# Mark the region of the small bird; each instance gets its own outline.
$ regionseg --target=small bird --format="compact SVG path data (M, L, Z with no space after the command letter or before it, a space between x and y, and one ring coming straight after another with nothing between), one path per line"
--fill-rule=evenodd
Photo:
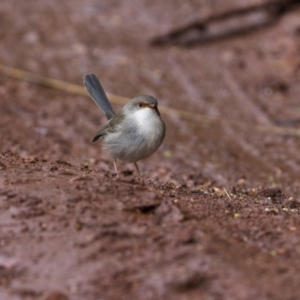
M110 154L114 160L114 166L118 178L119 176L117 165L117 159L127 162L134 163L137 172L140 177L137 161L148 157L154 153L161 145L165 136L165 125L160 115L158 108L158 102L154 97L146 95L142 95L134 98L124 105L122 109L117 113L115 113L97 77L93 74L88 74L83 77L84 85L88 93L97 105L104 113L109 121L97 133L92 142L96 142L101 137L104 150Z

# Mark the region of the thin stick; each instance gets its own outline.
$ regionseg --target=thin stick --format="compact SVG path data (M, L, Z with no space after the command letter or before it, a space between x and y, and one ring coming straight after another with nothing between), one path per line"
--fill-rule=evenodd
M226 194L230 201L232 201L232 199L230 195L227 191L225 187L223 188Z
M141 176L137 163L135 162L134 164L139 177L141 177Z
M182 118L192 122L210 123L209 124L215 123L227 126L233 126L238 127L244 130L254 130L259 132L263 132L276 134L281 135L290 135L300 137L300 130L296 128L286 128L278 126L248 124L243 122L233 120L216 118L212 118L204 115L183 110L175 109L170 107L166 107L160 106L160 111L167 115L172 115L177 114ZM88 95L84 87L74 84L43 76L28 72L18 69L5 66L0 64L0 73L4 74L10 77L31 82L52 88L81 95ZM119 96L107 93L109 100L113 103L123 105L129 101L129 98Z
M84 87L79 85L70 83L44 76L14 68L11 68L0 64L0 73L4 74L13 78L34 83L55 89L73 93L86 96L87 93ZM118 104L123 105L127 103L129 99L128 98L115 95L107 93L107 95L111 102Z
M114 159L114 167L116 172L117 178L119 178L119 174L117 166L117 161L118 160Z

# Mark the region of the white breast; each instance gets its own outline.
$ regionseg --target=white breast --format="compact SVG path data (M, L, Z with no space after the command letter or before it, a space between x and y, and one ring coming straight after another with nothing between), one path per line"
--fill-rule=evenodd
M104 137L103 143L104 149L115 158L129 162L136 162L153 154L161 144L164 138L165 132L165 124L155 110L150 108L143 108L135 111L127 117L121 127L116 132L110 133Z
M139 134L143 136L144 143L139 146L141 146L140 150L144 153L145 157L147 157L155 152L162 142L165 134L165 129L164 124L162 120L155 110L151 108L145 107L145 108L137 110L134 114L135 121L139 132Z
M148 108L145 108L138 110L134 113L134 117L140 134L144 136L144 137L149 147L157 149L161 143L162 139L163 134L164 136L163 129L163 122L154 109Z

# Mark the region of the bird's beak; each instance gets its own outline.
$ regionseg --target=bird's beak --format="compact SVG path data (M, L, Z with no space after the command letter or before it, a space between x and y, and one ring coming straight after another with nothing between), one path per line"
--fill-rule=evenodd
M153 104L147 104L146 106L150 108L155 110L158 115L160 116L160 113L159 113L157 105Z
M157 105L151 104L147 104L148 107L153 109L157 109Z

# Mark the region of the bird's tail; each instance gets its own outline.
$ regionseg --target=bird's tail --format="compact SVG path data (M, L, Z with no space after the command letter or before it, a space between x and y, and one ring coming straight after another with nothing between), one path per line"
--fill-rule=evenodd
M97 105L98 106L99 106L106 116L109 121L112 118L115 113L105 93L103 88L100 83L97 77L93 74L85 74L83 78L83 82L88 93Z

